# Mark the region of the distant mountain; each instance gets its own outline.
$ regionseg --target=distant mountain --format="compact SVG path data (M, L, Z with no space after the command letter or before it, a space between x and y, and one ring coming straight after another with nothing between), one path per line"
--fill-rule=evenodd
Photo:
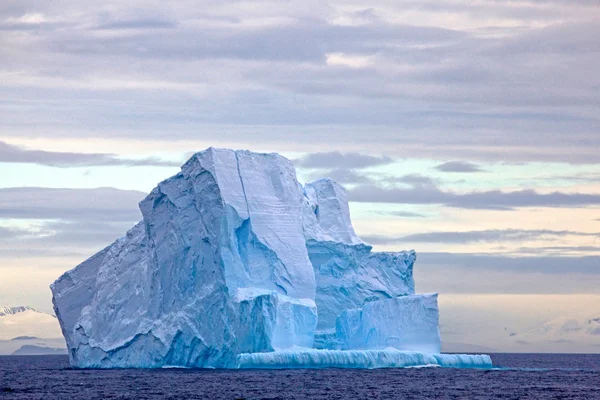
M38 340L40 339L34 336L19 336L12 339L10 339L14 341L21 340Z
M0 307L0 355L12 354L14 352L25 346L33 346L44 347L52 349L58 349L65 348L65 344L57 318L51 314L38 311L28 306L18 306L14 307ZM30 351L26 349L23 351Z
M32 345L24 345L12 353L12 355L60 355L67 354L66 348L53 348L44 346Z
M540 351L588 353L600 353L600 311L597 312L583 312L565 315L542 324L539 326L526 332L513 334L510 339L514 343L535 351Z

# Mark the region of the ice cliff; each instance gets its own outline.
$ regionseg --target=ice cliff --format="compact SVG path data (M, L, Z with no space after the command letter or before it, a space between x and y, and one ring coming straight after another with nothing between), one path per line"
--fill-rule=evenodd
M64 275L52 285L54 308L67 344L71 365L82 368L141 367L173 366L230 368L255 367L315 367L324 366L377 367L431 364L455 366L490 366L489 356L476 357L439 355L437 295L415 295L412 270L416 257L414 252L376 253L353 232L345 189L327 178L301 186L290 161L279 155L210 148L193 156L176 175L162 182L139 204L144 219L120 239Z

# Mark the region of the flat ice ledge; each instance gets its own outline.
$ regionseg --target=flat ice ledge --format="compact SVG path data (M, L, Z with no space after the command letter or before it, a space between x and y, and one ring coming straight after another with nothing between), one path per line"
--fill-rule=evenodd
M435 366L461 368L492 368L491 358L487 355L445 354L433 354L411 351L401 351L394 348L388 348L380 350L321 350L305 348L298 348L289 350L261 353L245 353L237 356L237 368L277 369L298 368L364 368L368 369L381 368L396 368L426 366Z

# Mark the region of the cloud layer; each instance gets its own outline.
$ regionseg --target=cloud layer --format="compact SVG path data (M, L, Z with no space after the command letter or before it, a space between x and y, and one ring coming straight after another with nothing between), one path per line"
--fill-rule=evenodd
M482 168L476 164L468 162L462 161L449 161L436 166L436 169L443 172L471 173L472 172L483 172Z
M334 169L360 169L369 167L390 164L395 160L388 156L378 156L380 157L358 153L343 153L336 151L337 152L314 153L308 154L294 161L296 166L301 168Z
M364 185L348 190L348 196L350 200L356 202L379 203L414 204L436 204L451 207L468 209L511 210L524 207L580 207L596 205L600 205L600 194L574 193L567 193L558 191L550 193L541 193L530 189L511 191L492 190L486 191L477 191L462 193L442 190L434 186L420 184L409 188L385 188L374 185Z
M97 166L172 166L180 164L154 158L132 159L121 158L114 154L98 153L85 153L59 152L29 149L24 148L0 141L0 163L27 163L57 167L74 167Z
M97 221L136 222L142 218L137 205L147 194L132 190L120 190L112 188L82 189L72 189L66 188L62 189L31 187L23 187L21 188L0 188L0 218L7 219L30 219L59 220L89 222Z
M149 138L157 140L217 140L224 145L276 149L290 147L315 152L336 150L443 159L531 161L535 160L598 163L597 134L599 127L597 87L600 83L596 68L600 58L598 8L596 3L555 1L510 3L485 0L467 4L449 0L389 3L293 1L225 2L99 2L45 4L28 0L0 9L0 28L3 32L0 58L8 61L0 67L2 93L12 101L0 103L0 132L1 136Z
M399 244L408 242L413 243L442 243L463 244L478 243L482 242L491 243L514 242L534 241L537 240L569 236L574 236L596 238L600 238L600 232L594 233L571 231L560 231L545 229L535 230L513 229L495 230L465 231L456 231L417 233L399 237L397 238L381 236L367 236L363 239L372 244Z

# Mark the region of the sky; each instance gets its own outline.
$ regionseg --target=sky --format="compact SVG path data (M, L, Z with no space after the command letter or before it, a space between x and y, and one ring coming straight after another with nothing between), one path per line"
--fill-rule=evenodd
M442 336L446 341L513 350L536 350L532 341L510 342L512 333L525 334L548 321L582 312L600 316L600 45L600 4L595 0L540 0L298 1L51 1L20 0L0 2L0 305L29 305L48 312L52 310L49 283L117 238L142 218L136 204L160 181L176 173L190 155L211 146L280 153L293 160L302 183L327 175L346 186L356 232L379 251L415 249L418 255L415 274L418 292L440 292ZM557 340L552 350L600 351L600 334L584 344Z

